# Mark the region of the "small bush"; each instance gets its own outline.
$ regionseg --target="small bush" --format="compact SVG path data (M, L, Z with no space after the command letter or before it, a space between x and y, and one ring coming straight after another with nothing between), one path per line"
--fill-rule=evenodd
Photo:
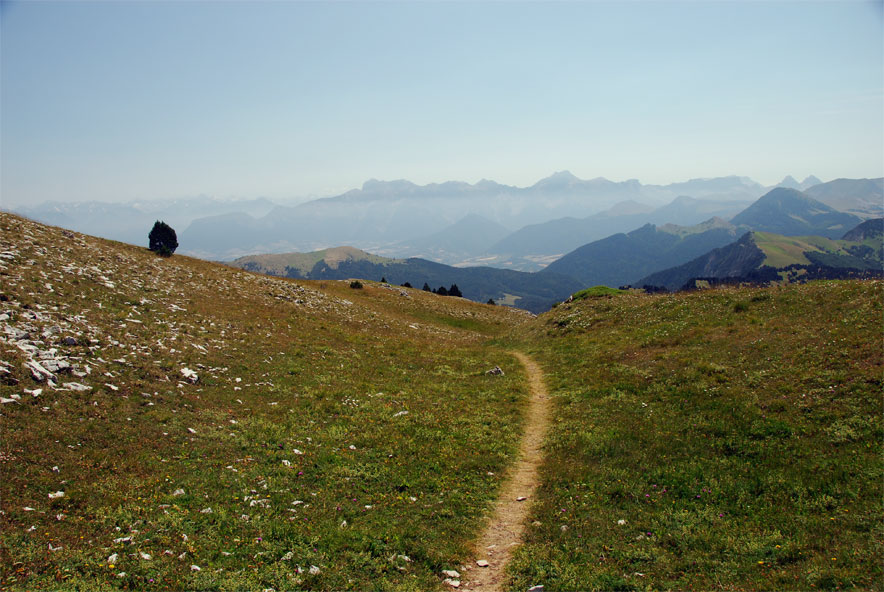
M355 280L350 283L349 287L352 289L361 289L363 288L363 284L359 281Z
M178 246L176 231L164 222L157 220L154 225L148 236L149 240L149 249L161 256L167 257L172 255Z

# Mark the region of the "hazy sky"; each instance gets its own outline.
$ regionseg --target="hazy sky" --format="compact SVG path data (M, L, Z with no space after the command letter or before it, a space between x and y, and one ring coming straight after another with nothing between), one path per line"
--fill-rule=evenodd
M0 204L8 206L52 200L128 200L198 195L286 198L341 193L369 179L408 179L420 183L487 178L521 187L564 168L583 178L637 179L650 184L739 173L771 185L787 174L830 178L884 176L884 25L881 2L417 2L51 2L4 2L0 6L0 166Z

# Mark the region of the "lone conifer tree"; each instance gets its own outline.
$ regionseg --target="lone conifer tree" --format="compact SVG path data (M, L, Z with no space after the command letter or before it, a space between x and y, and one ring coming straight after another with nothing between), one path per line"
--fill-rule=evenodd
M148 236L149 240L149 249L161 256L167 257L172 255L178 246L176 231L164 222L157 220L154 225Z
M452 284L448 291L448 295L451 296L459 297L463 297L463 296L460 290L456 284Z

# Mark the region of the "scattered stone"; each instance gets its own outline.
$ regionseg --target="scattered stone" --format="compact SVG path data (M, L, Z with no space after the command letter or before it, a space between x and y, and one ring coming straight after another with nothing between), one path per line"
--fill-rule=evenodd
M77 391L83 391L92 390L93 387L74 382L67 382L62 385L68 390Z
M67 336L63 338L62 342L64 345L71 346L76 346L79 344L77 339L71 336Z
M308 571L309 575L317 575L321 573L321 572L320 568L312 564Z
M529 588L527 592L544 592L544 586L542 585L537 585L530 588Z
M461 583L460 580L452 578L447 578L442 582L454 588L459 588Z
M476 563L477 566L482 567L487 567L489 566L489 562L486 560L477 560Z
M117 553L113 553L107 558L106 563L110 564L112 565L117 563L119 557Z
M193 370L186 367L183 367L180 372L186 381L192 384L196 384L199 380L199 375Z
M528 499L527 496L520 496L516 498L516 501L520 502L524 501Z
M458 571L454 570L442 570L442 574L447 577L450 578L459 578L461 574Z
M503 370L498 366L495 366L495 367L485 372L486 375L499 376L503 376L504 374Z
M41 382L45 380L54 380L54 375L45 368L38 362L32 360L24 363L25 369L30 370L32 376L37 382Z
M57 499L65 497L65 493L62 491L56 491L58 492L48 494L49 499Z

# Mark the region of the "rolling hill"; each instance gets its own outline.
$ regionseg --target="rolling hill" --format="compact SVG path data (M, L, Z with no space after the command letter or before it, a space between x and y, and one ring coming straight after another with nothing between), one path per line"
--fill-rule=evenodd
M732 244L716 249L683 265L651 274L639 280L636 285L661 286L671 290L681 289L696 279L741 282L782 282L845 277L880 277L884 271L884 221L878 219L865 222L845 234L845 238L838 240L817 236L786 236L763 232L749 232Z
M418 258L400 259L382 258L351 247L343 247L304 254L299 253L247 256L231 261L230 265L251 271L286 277L318 280L327 279L367 279L376 281L383 278L395 285L407 283L419 288L426 283L432 288L458 286L465 298L484 303L490 299L503 304L509 304L537 313L547 310L555 303L565 299L582 286L578 281L570 277L552 273L543 275L488 267L454 267Z

